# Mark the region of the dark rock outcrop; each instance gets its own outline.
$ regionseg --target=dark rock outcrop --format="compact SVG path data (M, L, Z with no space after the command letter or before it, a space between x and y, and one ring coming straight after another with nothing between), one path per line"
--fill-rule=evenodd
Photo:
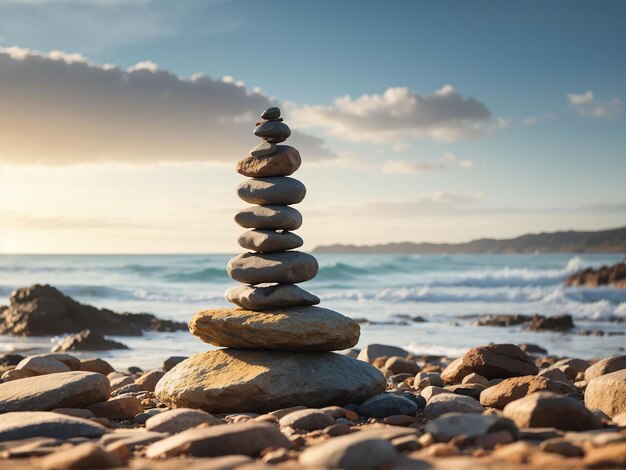
M125 345L116 341L107 339L101 334L88 330L84 330L79 333L70 335L52 349L52 352L77 351L97 351L117 349L130 349Z
M506 315L508 314L490 314L488 315L482 315L472 324L476 326L488 326L507 327L521 325L525 325L528 330L535 331L567 331L573 329L575 326L571 315L546 316L542 315L534 315L534 316L518 314ZM477 316L471 315L463 318L474 318Z
M610 266L603 266L596 270L589 268L570 276L565 280L565 284L569 286L592 287L607 286L611 286L619 288L626 288L626 261Z
M539 315L535 315L528 326L528 329L532 331L567 331L574 328L574 323L571 315L545 316Z
M20 336L45 336L78 333L87 329L106 335L133 336L140 336L143 331L186 331L188 326L184 323L165 320L161 320L150 314L144 314L116 313L107 309L100 309L77 302L50 285L34 285L13 291L9 297L10 303L9 307L0 312L0 334L6 334Z

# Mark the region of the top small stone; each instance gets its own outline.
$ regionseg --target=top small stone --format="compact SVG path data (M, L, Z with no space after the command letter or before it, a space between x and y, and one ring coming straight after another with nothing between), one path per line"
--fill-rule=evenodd
M281 113L280 109L277 107L272 107L268 108L262 113L261 118L265 120L277 119L280 117Z

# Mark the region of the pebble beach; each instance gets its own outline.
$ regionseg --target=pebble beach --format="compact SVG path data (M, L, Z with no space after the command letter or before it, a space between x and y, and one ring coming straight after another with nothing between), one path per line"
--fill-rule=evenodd
M305 361L300 363L302 370L291 370L294 390L281 389L254 370L239 369L248 374L248 385L214 384L215 388L230 388L231 404L224 394L219 407L236 405L230 413L209 412L198 408L172 408L162 401L162 377L184 367L184 357L165 357L161 367L149 370L136 366L118 371L98 356L80 359L68 353L51 353L25 357L14 353L0 358L0 463L3 468L83 469L100 468L193 468L197 469L344 468L424 469L429 468L624 468L626 464L626 356L614 356L595 361L538 354L530 345L496 344L473 348L458 358L413 355L394 345L373 345L347 353L365 364L372 364L385 379L383 391L359 403L345 397L334 404L324 398L324 382L307 373ZM297 385L316 388L321 406L297 405L281 409L257 410L259 398L266 403L273 393L298 395ZM207 402L209 410L216 404ZM236 403L243 396L247 401Z

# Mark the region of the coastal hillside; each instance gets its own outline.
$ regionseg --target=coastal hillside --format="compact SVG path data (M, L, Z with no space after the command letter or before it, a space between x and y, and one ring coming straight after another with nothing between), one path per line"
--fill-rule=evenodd
M501 253L626 253L626 227L621 228L598 231L565 231L549 233L527 234L511 239L495 239L485 238L457 244L443 243L420 243L406 242L369 245L352 245L336 244L316 247L313 252L323 254L345 253L392 254L441 254L445 253L456 254Z

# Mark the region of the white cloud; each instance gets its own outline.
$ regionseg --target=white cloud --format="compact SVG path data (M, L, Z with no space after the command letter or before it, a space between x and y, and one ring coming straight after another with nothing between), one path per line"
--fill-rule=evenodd
M577 106L589 104L594 101L594 93L590 90L583 93L578 94L574 93L570 93L567 95L569 102L572 106Z
M234 79L213 79L201 74L186 79L160 68L152 62L144 61L126 70L110 65L96 65L80 55L55 52L45 54L15 47L0 49L0 101L2 108L0 115L0 159L6 162L22 164L42 163L51 165L116 161L134 163L209 161L234 162L259 141L252 133L256 119L265 108L276 104L275 100L258 91L250 91ZM321 138L305 135L295 130L289 142L300 150L304 158L315 160L335 157L323 148Z
M593 92L589 90L583 93L578 94L574 93L569 93L567 96L570 105L575 108L579 116L600 119L606 119L613 118L621 114L622 108L622 101L618 98L615 97L609 100L597 100Z
M329 135L343 140L396 144L402 140L428 137L441 141L452 141L465 138L475 138L485 135L482 127L490 118L490 112L483 103L472 97L464 97L451 86L447 85L429 94L418 94L405 87L389 88L382 94L363 95L355 99L349 96L337 98L330 106L298 106L290 102L289 109L298 127L325 129Z
M393 174L397 174L414 175L432 171L441 170L457 166L464 168L471 168L475 167L475 162L471 160L458 161L457 157L449 152L441 156L438 160L427 162L422 162L403 160L398 160L394 159L385 161L380 168L382 173Z
M621 114L622 104L621 100L617 98L612 99L607 101L597 102L595 104L590 110L584 110L583 116L589 116L600 119L607 118L611 118L615 117L620 114Z

